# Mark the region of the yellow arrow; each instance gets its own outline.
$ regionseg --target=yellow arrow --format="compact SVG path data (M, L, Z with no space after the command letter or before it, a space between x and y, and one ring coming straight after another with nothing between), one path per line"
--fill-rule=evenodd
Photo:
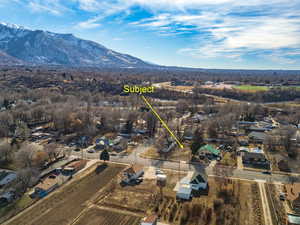
M168 126L162 119L159 115L154 109L148 101L142 94L141 97L151 110L155 116L159 119L162 124L170 134L176 141L179 146L179 147L183 149L184 147L183 145L178 139L173 132L172 132Z

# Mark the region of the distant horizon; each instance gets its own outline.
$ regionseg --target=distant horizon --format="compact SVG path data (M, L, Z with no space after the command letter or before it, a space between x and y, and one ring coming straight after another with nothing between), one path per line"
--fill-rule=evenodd
M260 0L241 2L233 0L214 0L209 2L202 0L155 0L151 1L145 0L78 0L66 1L58 0L54 1L48 0L2 0L0 4L0 21L10 24L14 24L33 30L44 30L57 33L70 33L79 38L96 42L110 49L139 58L146 62L169 67L181 67L197 69L267 70L300 70L300 2L296 0L271 0L267 2Z

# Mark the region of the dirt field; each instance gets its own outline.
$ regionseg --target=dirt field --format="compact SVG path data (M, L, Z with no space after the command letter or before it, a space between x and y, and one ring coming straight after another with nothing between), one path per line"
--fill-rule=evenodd
M9 225L63 225L70 224L86 207L85 203L93 197L96 193L110 182L124 167L119 165L115 165L109 164L107 168L102 171L97 171L97 174L95 170L88 175L67 185L54 194L43 200L34 205L31 209L23 213L8 224Z
M149 208L153 207L156 199L156 193L159 191L154 181L148 181L144 180L140 185L122 187L118 185L113 192L112 192L103 199L100 199L97 204L97 205L111 208L123 210L142 215L146 213Z
M192 92L192 91L194 87L195 86L173 86L172 87L171 82L164 82L162 83L158 83L153 85L156 87L163 88L174 91L185 92Z
M262 214L261 202L259 192L255 191L257 188L255 183L235 181L231 181L222 179L209 179L209 188L208 193L201 193L190 201L177 202L175 198L170 195L165 194L169 193L174 186L169 184L164 191L165 192L164 196L162 200L155 209L156 213L161 216L161 220L172 225L200 225L204 224L211 225L264 225Z
M183 149L177 148L170 152L166 154L162 154L160 155L155 147L151 147L153 148L150 148L144 153L140 155L145 158L158 159L165 159L177 161L190 161L191 156L190 151L188 147L186 147Z
M73 225L136 225L140 224L140 222L141 218L139 217L131 216L115 212L104 210L94 207L90 209Z

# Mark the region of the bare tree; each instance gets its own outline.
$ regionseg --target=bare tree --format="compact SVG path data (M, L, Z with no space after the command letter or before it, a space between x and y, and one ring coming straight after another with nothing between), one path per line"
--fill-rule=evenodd
M24 169L20 169L17 174L17 178L12 184L16 191L16 193L22 193L26 192L26 191L29 186L33 186L37 182L39 178L39 174L38 170L31 168L22 168Z
M297 150L293 145L292 141L292 137L293 137L295 133L295 129L291 127L290 127L280 130L281 140L281 142L286 152L288 153L289 157L293 158L297 156Z
M44 145L44 149L48 156L50 161L52 161L56 160L59 156L61 152L61 150L59 148L57 143L51 143L49 144L45 146Z
M156 131L157 120L155 116L150 112L147 115L147 120L146 118L148 133L149 131L149 136L152 137L155 135Z
M18 121L16 126L15 135L17 137L24 141L28 139L30 134L30 130L27 125L27 124L22 121Z
M36 152L36 146L35 148L32 144L24 143L21 147L15 154L15 159L19 168L32 168L34 165L34 156Z
M6 142L2 142L0 146L0 162L5 163L7 163L11 161L12 159L12 148L10 144Z
M272 152L276 150L276 143L277 141L275 137L271 135L267 135L264 141L264 149L268 151Z

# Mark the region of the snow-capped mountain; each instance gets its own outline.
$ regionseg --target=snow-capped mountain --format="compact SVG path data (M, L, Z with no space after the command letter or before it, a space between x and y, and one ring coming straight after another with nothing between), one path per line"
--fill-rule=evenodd
M95 42L81 39L76 37L71 34L61 34L40 30L30 30L20 26L3 23L0 23L0 51L2 52L0 55L0 64L5 64L3 59L5 59L12 62L9 64L19 64L44 65L62 65L66 66L99 67L154 67L155 65L145 62L135 57L125 54L118 53Z

